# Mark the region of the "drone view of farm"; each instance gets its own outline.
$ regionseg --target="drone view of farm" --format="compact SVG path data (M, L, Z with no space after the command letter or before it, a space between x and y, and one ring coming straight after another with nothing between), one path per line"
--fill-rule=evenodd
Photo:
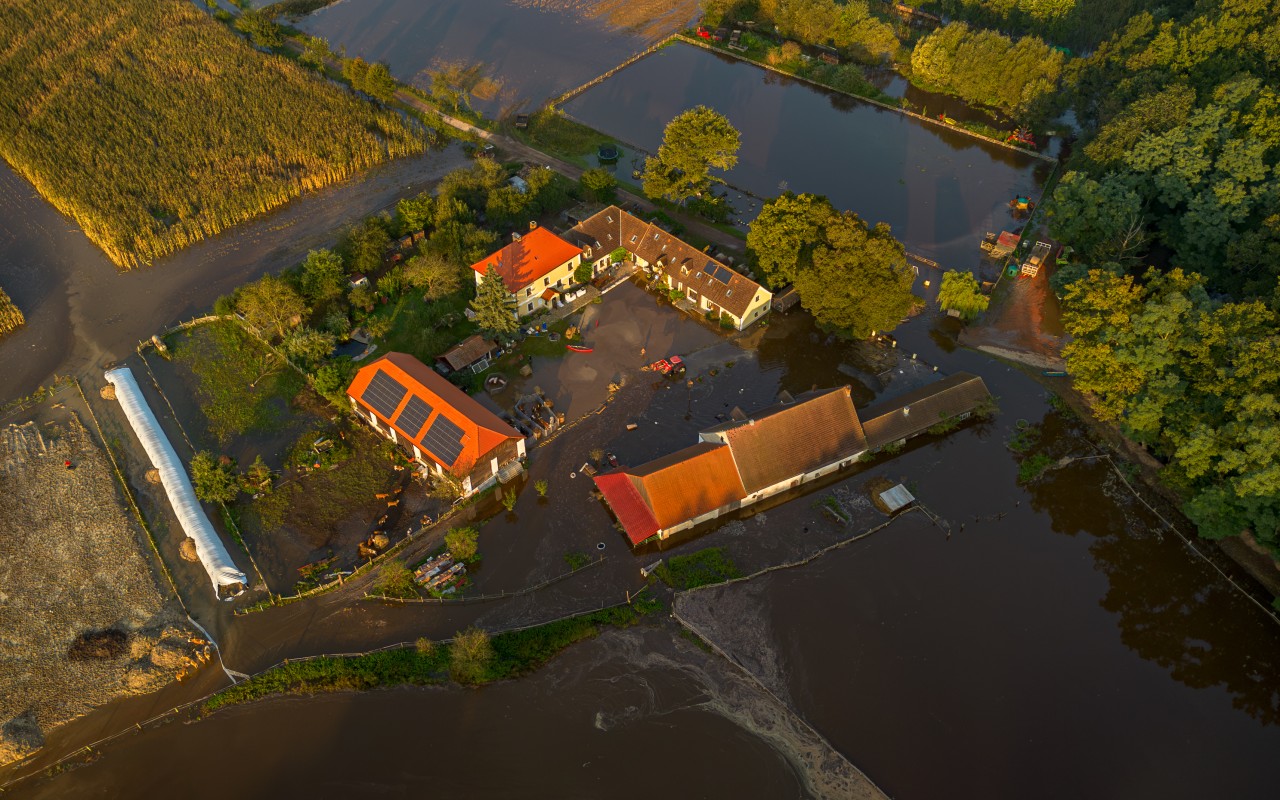
M1280 4L1275 0L922 0L918 6L874 0L8 0L0 5L0 609L0 793L20 798L294 796L905 798L1274 798L1280 773L1280 411Z

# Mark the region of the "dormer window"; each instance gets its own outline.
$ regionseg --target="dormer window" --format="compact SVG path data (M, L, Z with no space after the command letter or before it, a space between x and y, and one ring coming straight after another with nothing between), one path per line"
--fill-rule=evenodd
M607 215L607 221L611 223L613 222L613 219L611 215Z
M732 293L732 291L733 290L729 289L727 290L726 291L726 297L731 297Z
M638 237L634 235L633 235L630 240L631 244L636 242Z

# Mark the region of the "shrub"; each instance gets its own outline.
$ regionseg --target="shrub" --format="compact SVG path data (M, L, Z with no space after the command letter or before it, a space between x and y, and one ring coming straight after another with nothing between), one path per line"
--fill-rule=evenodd
M457 634L449 649L450 661L449 668L451 677L460 684L473 686L486 682L490 665L494 658L494 650L488 634L479 628L473 627Z
M723 548L712 547L688 555L673 557L655 571L659 578L672 587L678 590L685 590L726 581L741 576L740 572L727 556Z
M400 560L393 560L383 565L373 586L375 593L388 597L409 599L419 597L412 573L404 562Z
M207 502L229 503L235 499L240 490L239 481L231 464L218 458L208 451L200 451L193 456L190 464L194 491L198 498Z
M478 531L471 527L463 527L450 530L445 537L445 544L453 558L464 563L470 563L477 559L478 551Z
M549 484L545 479L537 480L534 485L539 497L544 498L548 496Z

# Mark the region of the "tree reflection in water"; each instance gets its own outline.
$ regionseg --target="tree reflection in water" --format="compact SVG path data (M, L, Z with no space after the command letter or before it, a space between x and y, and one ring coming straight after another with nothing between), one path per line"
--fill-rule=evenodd
M1117 615L1122 642L1139 656L1166 669L1174 680L1196 689L1220 687L1230 694L1233 706L1266 725L1280 724L1280 641L1273 621L1245 598L1204 561L1186 552L1186 545L1132 495L1105 461L1089 461L1051 470L1028 488L1033 509L1052 515L1054 531L1073 536L1084 532L1096 538L1089 548L1097 569L1108 576L1109 586L1099 605ZM1038 450L1056 459L1070 453L1080 455L1085 432L1079 422L1056 412L1046 417ZM1160 511L1187 532L1194 530L1190 523L1161 506Z

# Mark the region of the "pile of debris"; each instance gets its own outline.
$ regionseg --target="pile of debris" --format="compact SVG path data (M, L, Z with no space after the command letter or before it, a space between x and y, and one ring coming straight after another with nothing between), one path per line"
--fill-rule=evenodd
M540 389L535 389L535 393L519 398L509 414L504 415L505 420L527 437L531 437L535 440L540 440L553 434L564 423L564 414L554 410L552 401L545 396Z
M0 765L21 758L43 745L45 732L120 696L150 692L182 676L211 655L207 641L194 637L176 601L162 593L142 540L143 534L124 506L107 459L74 415L50 439L33 423L9 426L0 432L0 564L4 602L0 604L0 628L5 640L0 652Z

